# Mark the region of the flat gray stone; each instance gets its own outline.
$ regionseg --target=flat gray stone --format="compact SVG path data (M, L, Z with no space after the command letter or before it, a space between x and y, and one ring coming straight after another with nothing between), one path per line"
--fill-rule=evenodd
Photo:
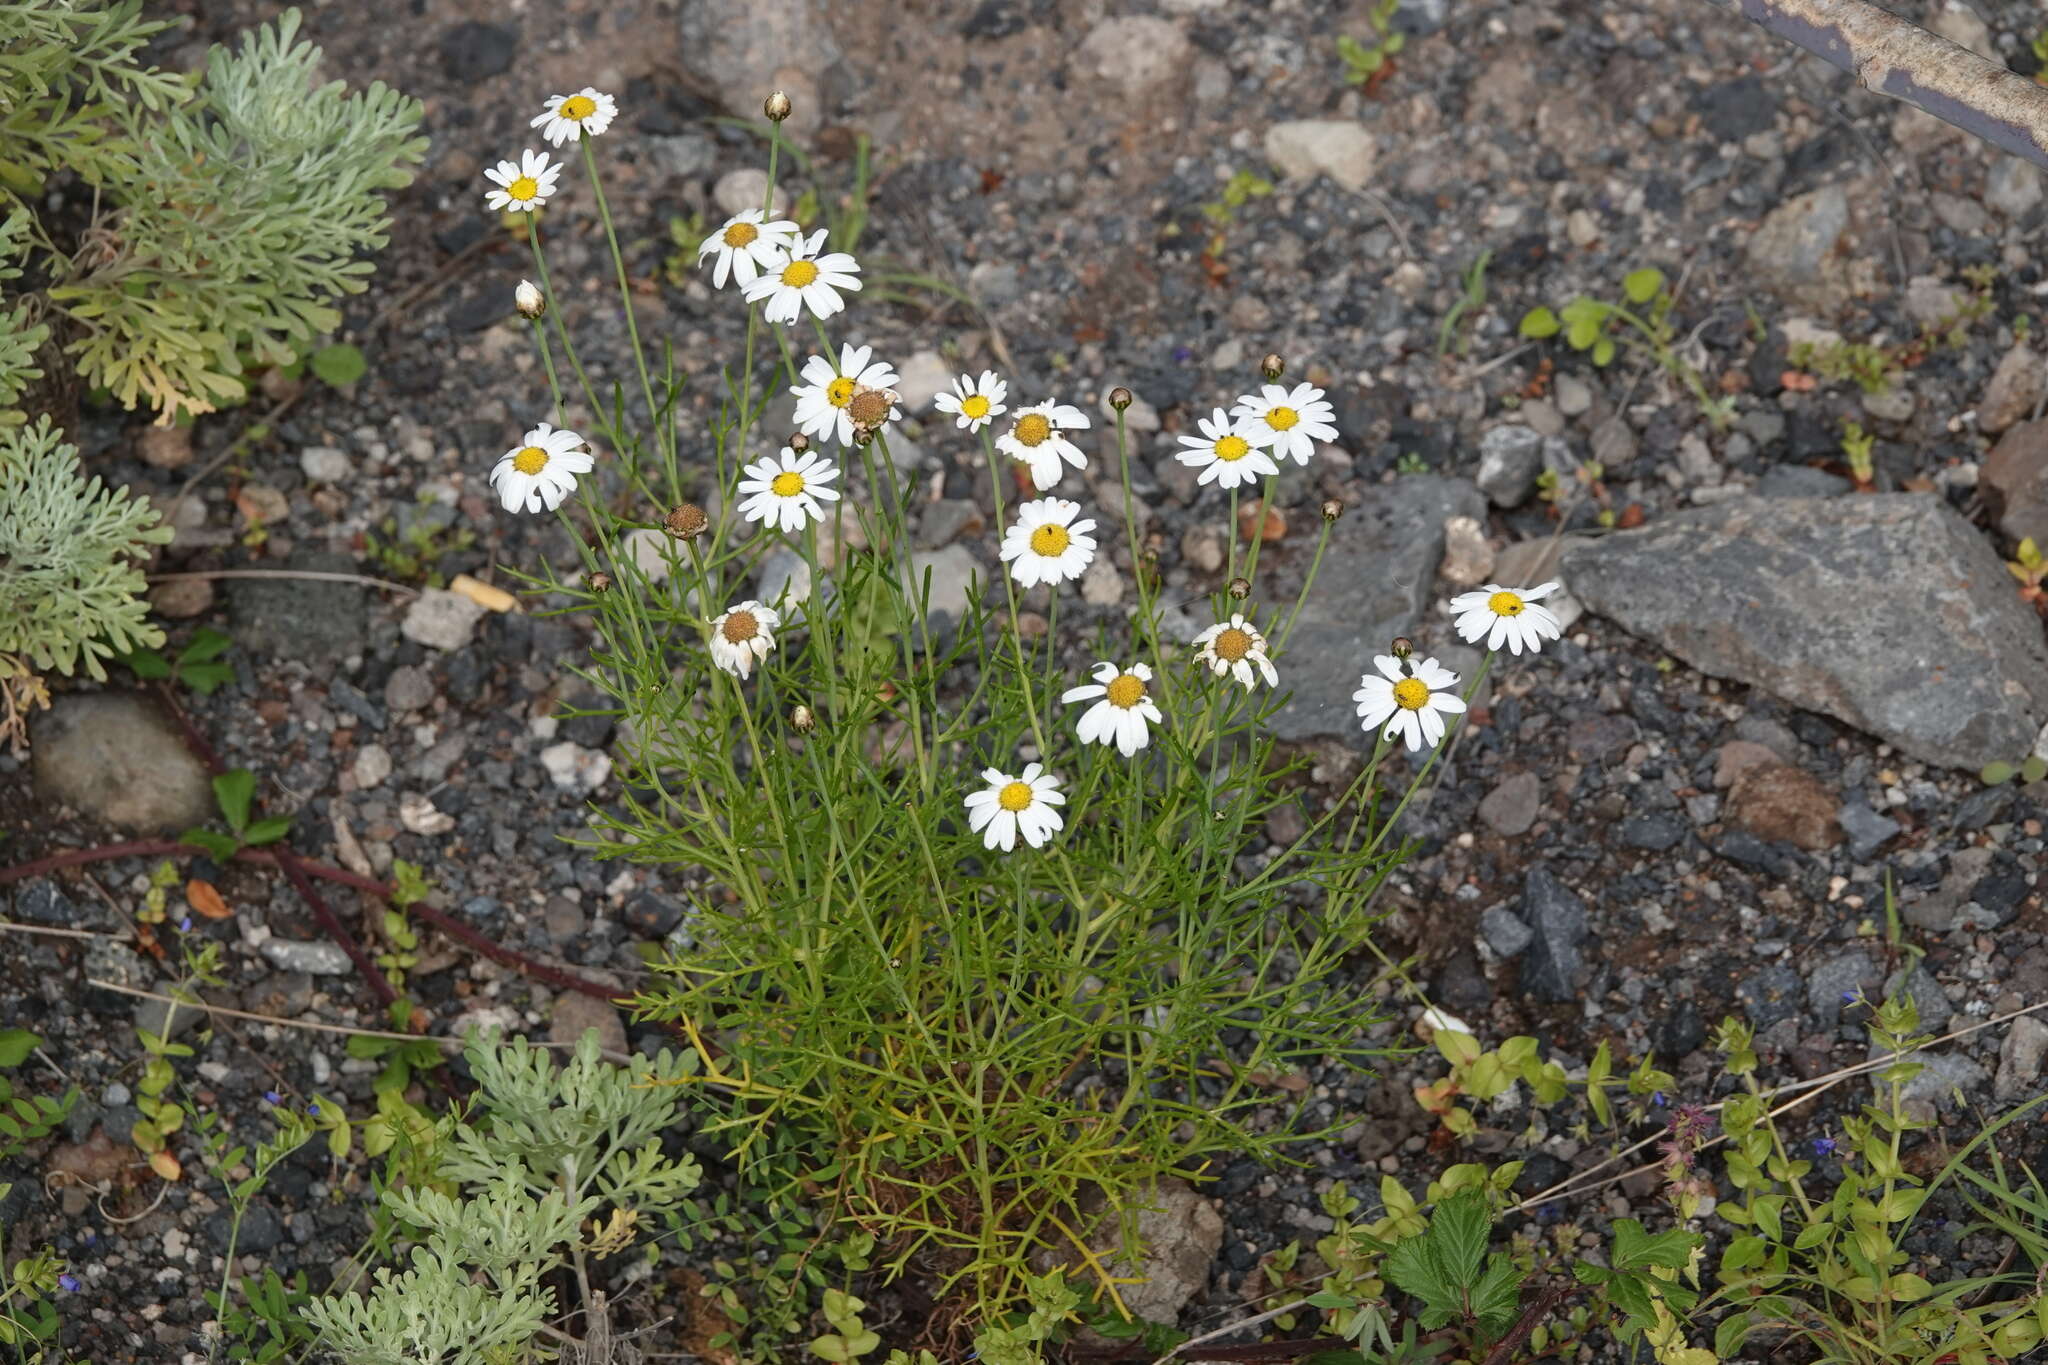
M1538 864L1530 869L1526 880L1521 917L1533 932L1528 959L1522 970L1522 984L1539 999L1561 1003L1576 1000L1587 965L1581 947L1590 930L1584 901L1544 867Z
M426 588L410 606L401 624L401 631L407 638L432 648L444 651L458 650L469 644L486 609L470 597L443 589Z
M315 665L332 665L362 651L366 632L366 589L360 584L306 579L238 579L225 582L225 593L236 644L252 651ZM292 557L286 568L346 573L361 572L359 565L347 555L332 553L306 553Z
M1998 1066L1994 1081L1994 1094L1997 1099L2007 1102L2027 1097L2034 1092L2043 1067L2044 1056L2048 1056L2048 1025L2035 1016L2022 1016L2012 1021L2009 1033L2000 1050Z
M806 133L819 127L830 111L821 107L818 92L842 61L843 53L830 24L824 0L788 0L767 6L742 0L695 0L679 8L680 61L700 88L715 92L730 112L751 122L762 119L762 102L776 88L786 89L795 103L790 131Z
M1325 174L1342 188L1358 191L1371 181L1378 151L1372 134L1361 124L1347 119L1311 119L1279 123L1269 127L1263 139L1264 154L1285 179L1302 180Z
M209 776L169 719L150 701L131 692L61 695L48 711L35 714L30 727L33 778L38 795L116 826L139 832L178 832L205 823L215 812Z
M1429 604L1444 546L1444 524L1450 516L1487 517L1485 499L1469 481L1432 475L1411 475L1377 489L1362 505L1348 509L1335 527L1321 569L1298 618L1286 655L1278 662L1282 687L1293 694L1270 720L1272 732L1285 741L1360 734L1352 695L1375 654L1384 654L1395 636L1415 636L1421 653L1432 654L1455 640L1447 621L1421 639L1418 623Z
M1830 185L1799 196L1774 208L1758 226L1747 245L1746 258L1755 282L1779 294L1786 302L1830 312L1847 302L1850 292L1847 266L1837 247L1849 226L1850 212L1847 194L1843 187Z
M2028 751L2048 714L2048 656L2038 619L2012 590L2010 576L1985 540L1938 497L1925 494L1883 494L1824 500L1744 498L1680 513L1649 527L1572 547L1563 558L1565 580L1583 604L1712 676L1737 680L1879 736L1916 759L1969 770Z

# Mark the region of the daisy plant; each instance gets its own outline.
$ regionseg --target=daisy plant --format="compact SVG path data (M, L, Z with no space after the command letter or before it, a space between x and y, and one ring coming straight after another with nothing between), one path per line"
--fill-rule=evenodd
M895 391L899 373L857 316L831 327L860 298L861 262L774 217L774 129L764 204L710 231L698 256L723 305L745 315L746 341L713 382L684 385L668 349L652 360L629 328L643 391L595 392L560 307L523 301L554 405L492 475L508 509L554 511L573 535L574 561L530 565L531 587L588 618L596 640L580 673L617 715L616 772L583 837L599 855L659 867L692 888L693 934L661 946L660 981L637 1004L697 1043L687 1079L703 1130L745 1170L781 1170L779 1193L813 1192L819 1219L872 1240L874 1273L931 1272L945 1319L990 1326L1022 1301L1033 1263L1066 1265L1113 1312L1119 1288L1088 1240L1104 1216L1136 1209L1164 1176L1198 1178L1235 1156L1275 1158L1355 1116L1303 1107L1269 1082L1295 1069L1366 1063L1376 1010L1353 972L1374 920L1372 897L1403 856L1381 788L1404 763L1419 778L1461 722L1465 696L1448 670L1397 649L1367 673L1353 775L1334 792L1308 783L1266 722L1287 697L1286 639L1343 509L1328 503L1312 553L1297 542L1259 571L1260 534L1239 546L1238 484L1294 478L1338 432L1319 388L1281 388L1278 357L1261 366L1265 386L1179 440L1233 546L1225 579L1193 578L1202 621L1187 631L1141 538L1125 388L1012 407L1024 376L965 372L920 416ZM890 445L911 425L921 440L981 472L991 523L962 543L976 568L945 580L913 548L911 508L930 486ZM605 227L629 320L632 294L605 209L593 136L618 111L588 90L550 103L539 125L554 146L575 139L588 182L562 184L545 211L594 211ZM1489 640L1534 648L1548 614L1492 590L1484 611L1527 623ZM1113 613L1083 605L1078 580L1107 573L1135 586L1135 605ZM766 430L762 414L787 391L800 431ZM1082 402L1116 413L1113 431L1092 426ZM545 291L546 252L530 234Z

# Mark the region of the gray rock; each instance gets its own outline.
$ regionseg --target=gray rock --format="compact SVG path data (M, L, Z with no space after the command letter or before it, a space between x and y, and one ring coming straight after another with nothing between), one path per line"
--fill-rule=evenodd
M332 447L308 447L300 452L301 469L310 482L337 483L347 478L352 468L352 463L346 452Z
M385 703L395 715L423 709L431 704L436 694L436 689L430 673L423 667L415 665L399 665L387 679L384 693Z
M1370 182L1376 164L1377 148L1372 134L1355 121L1339 119L1315 119L1284 122L1268 128L1263 143L1266 157L1284 178L1305 180L1324 174L1341 187L1357 192Z
M1747 261L1756 282L1782 296L1789 303L1828 312L1847 302L1850 290L1846 263L1836 249L1849 225L1849 204L1845 189L1831 184L1778 205L1758 226L1747 245Z
M665 180L675 182L699 180L715 168L717 161L717 147L713 138L701 133L688 132L669 136L644 136L642 140L649 160ZM692 242L690 259L694 264L694 246Z
M1845 1009L1858 997L1874 1001L1879 995L1880 975L1868 955L1860 949L1850 949L1834 956L1812 970L1807 977L1808 1012L1825 1028L1832 1029L1838 1025Z
M956 372L938 352L927 349L912 354L901 366L895 390L901 395L903 411L914 414L923 412L939 393L950 391ZM942 418L951 426L954 419Z
M1979 484L1985 504L2001 531L2012 539L2036 538L2037 543L2048 543L2048 418L2017 423L2000 438L1981 468Z
M354 967L346 951L337 944L324 941L297 941L272 937L265 940L260 950L265 958L280 970L303 973L312 976L341 976L349 974Z
M1478 487L1495 505L1512 508L1524 502L1533 490L1542 462L1543 436L1531 427L1519 424L1497 426L1482 435L1479 441L1480 462L1475 480Z
M1609 476L1625 470L1634 462L1638 452L1638 441L1632 429L1620 417L1613 417L1599 423L1594 429L1591 436L1590 451L1592 458L1601 464Z
M2048 390L2048 365L2044 365L2043 357L2025 342L2017 342L2002 357L1977 406L1977 423L1981 431L1996 434L2004 431L2022 419L2029 418Z
M588 749L565 739L541 750L539 757L553 784L557 789L578 797L587 796L603 785L612 771L612 760L604 752Z
M913 597L925 591L926 574L929 570L928 612L935 618L943 617L957 625L968 608L970 583L988 584L988 574L967 548L956 544L934 551L915 551L909 556L906 573L906 589Z
M1189 71L1192 45L1176 25L1157 16L1141 15L1108 19L1096 25L1082 41L1074 56L1075 67L1113 85L1125 97L1136 101L1161 90Z
M33 781L38 794L50 803L66 805L120 828L141 832L178 832L206 822L215 812L209 775L162 712L139 694L109 693L61 695L49 710L36 714L30 725Z
M623 1018L616 1006L577 991L564 991L555 998L549 1021L549 1039L556 1044L571 1045L580 1041L587 1030L597 1030L599 1047L613 1053L628 1053L630 1049Z
M1152 1191L1134 1196L1137 1242L1143 1249L1143 1259L1135 1267L1121 1257L1121 1218L1109 1211L1088 1237L1096 1256L1110 1260L1112 1274L1135 1283L1119 1283L1119 1295L1132 1315L1145 1321L1172 1324L1189 1301L1206 1286L1224 1237L1224 1222L1208 1200L1183 1181L1169 1178L1160 1182Z
M1581 415L1591 408L1594 396L1591 386L1577 376L1568 373L1557 375L1555 382L1556 408L1562 416L1571 417Z
M365 588L359 584L309 579L235 579L224 585L236 645L255 652L299 661L315 667L334 664L362 651L366 625ZM285 567L322 572L357 573L360 566L346 554L307 553L293 556Z
M1534 825L1540 804L1542 792L1541 781L1534 772L1524 771L1505 776L1482 800L1478 808L1479 817L1489 828L1504 836L1520 836Z
M785 545L772 550L761 560L752 595L755 599L784 611L808 601L812 585L809 565L801 553Z
M1996 759L2027 751L2048 712L2048 650L2033 612L2012 593L2002 563L1976 530L1937 497L1919 493L1826 500L1745 498L1679 513L1654 526L1571 547L1563 557L1566 580L1584 604L1712 676L1733 678L1877 735L1920 760L1973 770ZM1867 609L1874 585L1883 586L1884 610Z
M1486 517L1485 501L1469 482L1432 475L1412 475L1383 487L1362 505L1349 510L1335 526L1320 574L1303 606L1282 669L1282 686L1292 689L1292 697L1271 717L1272 732L1285 741L1357 734L1355 705L1350 698L1374 654L1384 653L1393 637L1418 634L1418 623L1430 602L1444 543L1443 525L1452 516ZM1441 643L1453 638L1446 628L1437 636Z
M2022 1016L2013 1020L2008 1034L2000 1050L1998 1067L1994 1079L1994 1094L1997 1099L2008 1102L2028 1097L2038 1090L2037 1083L2043 1068L2044 1056L2048 1056L2048 1023L2035 1016Z
M1885 999L1904 997L1911 1000L1916 1010L1918 1030L1925 1033L1938 1034L1944 1031L1954 1013L1954 1006L1947 993L1923 964L1915 963L1912 967L1894 972L1885 984Z
M1736 996L1756 1029L1763 1030L1783 1020L1796 1018L1801 1012L1801 1002L1807 997L1806 984L1796 970L1789 966L1773 965L1762 969L1739 982L1736 988Z
M1852 857L1859 861L1866 861L1885 843L1900 833L1900 827L1895 820L1874 811L1863 800L1852 800L1842 804L1837 813L1838 823L1849 838Z
M2016 156L2000 156L1987 174L1984 201L1986 206L2012 220L2022 218L2040 202L2043 194L2041 172L2030 163Z
M54 882L39 878L24 883L14 896L13 917L21 921L53 927L79 928L81 917L78 907ZM4 908L4 898L0 898L0 908Z
M1955 1106L1958 1091L1965 1095L1983 1084L1988 1077L1985 1068L1971 1058L1959 1054L1920 1052L1909 1054L1909 1059L1923 1068L1921 1072L1906 1083L1902 1090L1902 1101L1933 1108ZM1873 1073L1872 1087L1882 1103L1888 1090L1881 1072Z
M1494 905L1482 913L1478 924L1487 946L1500 960L1511 959L1526 949L1534 939L1534 932L1524 920L1504 905Z
M712 199L719 209L729 215L761 208L768 191L767 173L762 167L743 167L727 172L715 183ZM772 410L762 424L762 430L777 432L785 431L789 425L788 421L774 422ZM774 195L775 213L779 216L787 212L788 205L782 188L778 185Z
M826 111L817 107L816 90L835 75L843 54L830 25L824 0L788 0L772 5L749 4L744 0L695 0L680 7L680 62L698 87L715 92L730 112L750 120L760 119L762 101L776 88L788 89L796 106L788 125L795 132L806 133L820 126Z
M1753 491L1759 496L1773 498L1821 498L1845 495L1852 486L1847 479L1810 466L1776 465L1767 470L1757 483Z
M441 589L428 588L411 604L401 624L401 631L408 638L431 648L449 651L461 649L471 642L477 625L487 612L483 606L465 595Z
M1586 965L1581 946L1589 931L1585 903L1542 865L1532 866L1526 880L1521 918L1528 924L1533 934L1529 957L1522 970L1522 984L1540 999L1556 1002L1576 1000Z

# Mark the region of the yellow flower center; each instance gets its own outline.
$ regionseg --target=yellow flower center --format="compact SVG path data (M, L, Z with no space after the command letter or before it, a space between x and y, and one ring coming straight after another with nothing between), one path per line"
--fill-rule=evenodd
M559 107L559 114L566 119L579 122L589 117L596 112L597 108L595 101L586 96L579 94L566 98Z
M1248 441L1234 434L1229 434L1214 443L1214 453L1219 460L1226 462L1234 462L1243 458L1250 453L1251 447Z
M816 281L820 273L816 264L808 260L797 260L787 263L781 275L781 282L791 287L800 289L808 286Z
M530 476L537 475L546 467L549 457L546 451L536 446L528 446L519 450L514 456L512 462L513 466L519 473Z
M759 238L759 230L754 224L747 222L735 222L727 227L721 237L726 246L734 248L746 248Z
M1299 424L1300 416L1295 409L1285 406L1275 406L1266 414L1265 421L1275 431L1286 431Z
M831 381L826 387L826 396L829 404L837 408L845 408L850 404L856 390L856 381L849 377L842 376Z
M1417 678L1407 677L1393 684L1392 691L1393 698L1400 707L1412 711L1422 709L1429 701L1431 694L1427 685Z
M721 630L723 638L734 645L743 644L759 635L759 623L752 611L736 610L727 615Z
M1003 810L1014 813L1021 812L1029 808L1035 798L1031 785L1021 781L1011 781L1002 788L998 797L999 804Z
M991 404L990 400L982 394L974 393L963 399L960 408L962 414L973 420L979 420L989 415Z
M1145 698L1146 688L1143 680L1132 674L1125 673L1115 678L1106 688L1106 699L1113 705L1122 709L1131 709Z
M525 201L534 199L539 194L539 184L534 177L523 175L511 182L506 191L510 198L515 201Z
M786 498L795 496L803 491L806 482L801 474L791 471L785 471L776 475L770 482L770 489L775 495Z
M1028 447L1036 447L1048 439L1052 433L1052 425L1048 417L1042 414L1032 413L1021 417L1016 424L1014 434L1021 443Z
M1034 553L1046 557L1056 557L1064 553L1071 543L1071 538L1065 527L1051 522L1039 526L1031 533L1030 546Z
M1512 617L1518 615L1524 610L1525 604L1521 597L1513 592L1504 590L1492 594L1488 600L1488 607L1496 615Z
M1224 629L1213 641L1213 650L1216 656L1230 663L1235 663L1245 658L1253 649L1253 640L1249 633L1235 626Z

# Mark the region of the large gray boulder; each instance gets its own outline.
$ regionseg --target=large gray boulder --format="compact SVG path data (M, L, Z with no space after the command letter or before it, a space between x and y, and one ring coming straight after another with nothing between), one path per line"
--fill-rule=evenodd
M1712 676L1734 679L1874 734L1919 760L1966 769L2027 754L2048 715L2048 655L2040 619L2016 596L2011 578L1987 542L1940 498L1925 493L1830 498L1742 499L1680 513L1651 526L1573 547L1563 558L1564 579L1583 604Z

